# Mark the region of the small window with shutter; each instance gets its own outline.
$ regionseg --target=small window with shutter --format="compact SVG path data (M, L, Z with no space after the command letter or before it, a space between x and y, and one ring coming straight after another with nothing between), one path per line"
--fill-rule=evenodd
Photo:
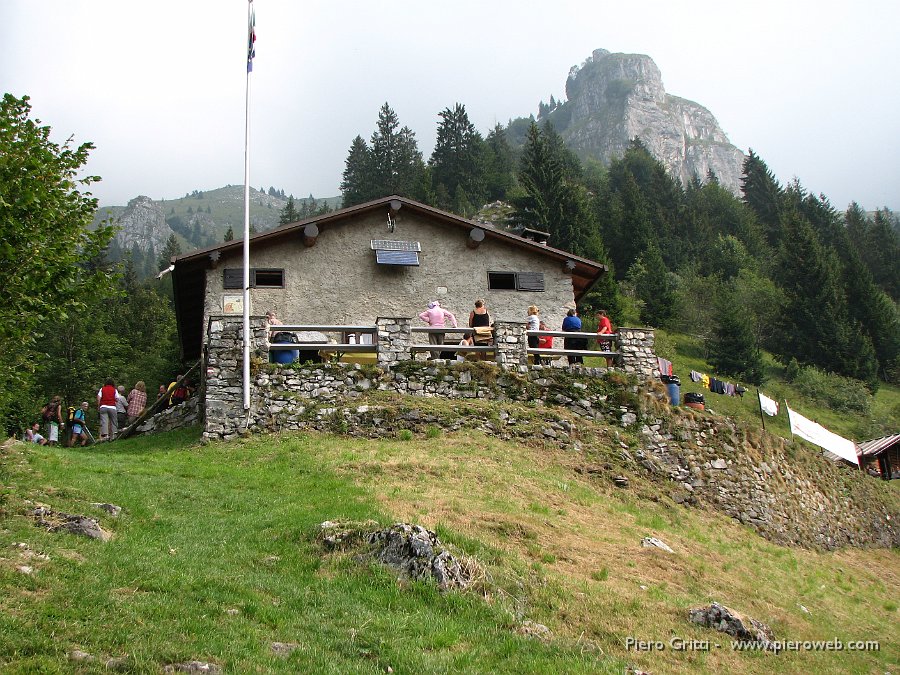
M539 272L488 272L488 288L491 290L514 290L526 292L543 292L545 289L544 278L544 274Z
M284 269L262 269L252 268L250 271L250 288L284 288ZM226 290L242 289L243 279L243 269L239 268L224 268L223 288Z

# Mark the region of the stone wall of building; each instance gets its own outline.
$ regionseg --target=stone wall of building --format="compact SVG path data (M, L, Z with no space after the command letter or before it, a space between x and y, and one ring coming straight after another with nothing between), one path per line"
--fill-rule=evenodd
M616 329L619 336L618 349L620 353L620 365L626 372L649 378L657 378L659 374L657 358L654 349L654 330L643 328L628 328L623 327Z

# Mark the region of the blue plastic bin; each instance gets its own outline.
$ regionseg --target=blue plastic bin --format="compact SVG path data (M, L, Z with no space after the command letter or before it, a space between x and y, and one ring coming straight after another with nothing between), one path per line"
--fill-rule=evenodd
M680 405L680 385L674 382L670 382L666 384L667 394L669 399L672 406L676 406Z
M270 352L270 358L271 362L281 364L288 364L293 363L299 359L299 350L279 350Z

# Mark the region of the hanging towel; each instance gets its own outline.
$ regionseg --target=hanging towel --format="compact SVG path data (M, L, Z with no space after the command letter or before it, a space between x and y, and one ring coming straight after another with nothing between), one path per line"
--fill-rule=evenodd
M658 364L658 368L661 375L665 375L669 376L673 375L673 367L671 362L661 357L657 357Z
M710 380L709 376L705 374L701 374L701 382L703 387L709 389L710 387Z
M698 372L693 370L690 373L689 378L690 376L691 381L695 382L699 382L702 378L702 374Z
M760 408L769 416L777 416L779 411L779 405L776 401L766 396L760 392L759 395Z
M725 384L725 391L726 395L734 397L735 393L735 387L733 383L728 382L726 383Z

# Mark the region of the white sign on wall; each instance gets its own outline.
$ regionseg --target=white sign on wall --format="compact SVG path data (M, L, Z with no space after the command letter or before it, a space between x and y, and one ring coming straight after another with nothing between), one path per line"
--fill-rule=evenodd
M231 295L227 294L222 296L222 310L225 315L243 315L243 294L237 294Z

